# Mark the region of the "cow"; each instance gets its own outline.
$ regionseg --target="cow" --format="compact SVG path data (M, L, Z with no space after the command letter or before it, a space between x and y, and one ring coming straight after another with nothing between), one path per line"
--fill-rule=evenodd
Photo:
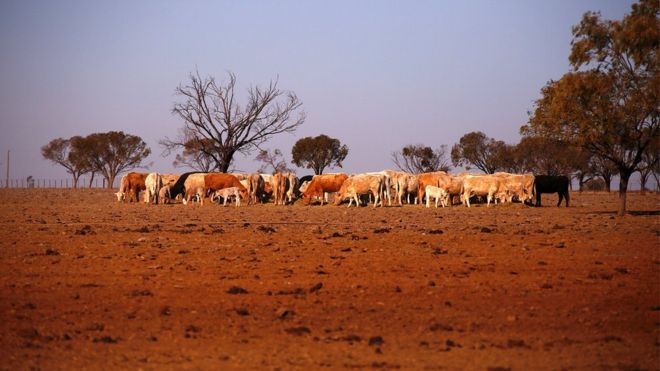
M487 208L494 197L499 191L501 180L501 178L490 175L485 175L483 176L465 176L463 179L463 183L462 200L466 207L470 207L470 198L473 196L485 196L487 199Z
M515 196L519 201L524 203L532 200L533 194L534 176L530 174L514 174L499 172L493 175L502 178L502 182L498 193L496 196L500 201L507 202L512 202Z
M293 203L294 199L298 197L298 190L299 186L298 179L294 173L290 172L285 174L286 178L286 198L289 203Z
M163 185L165 186L161 187L158 195L159 199L160 200L164 203L168 203L172 199L171 194L171 189L172 185Z
M186 186L191 187L194 179L197 186L203 186L203 182L199 182L199 174L208 174L201 172L189 172L180 175L176 181L168 188L169 194L169 199L175 199L181 194L185 200ZM192 176L194 178L190 180L188 179ZM203 179L203 175L201 178Z
M450 207L453 203L453 199L455 195L460 199L463 187L463 177L450 175L451 174L446 174L438 177L438 186L443 189L445 194L444 198L443 206L449 205Z
M235 176L230 174L222 173L212 173L204 175L204 194L206 194L220 190L226 188L234 187L238 188L241 198L248 199L248 195L247 190Z
M338 195L335 201L335 205L339 205L344 199L349 198L348 208L351 205L354 198L356 202L356 206L360 206L359 197L360 195L373 194L374 198L374 208L379 205L382 207L383 203L382 199L386 182L386 177L381 174L358 174L350 177L345 180L339 190Z
M329 192L338 192L343 183L348 177L345 173L336 173L334 174L326 174L314 176L303 193L303 202L307 205L311 204L312 197L319 197L321 200L321 206L323 205L324 197L324 193Z
M285 205L286 201L287 183L287 176L281 173L277 173L270 177L270 182L273 192L272 192L275 204L276 205Z
M410 195L415 193L414 203L417 203L418 183L416 175L406 173L402 173L396 176L395 187L395 192L399 205L402 205L402 201L404 196L406 196L407 202L410 205Z
M384 195L384 196L388 201L388 205L391 206L391 202L390 191L392 187L392 179L391 174L395 172L388 170L383 170L385 171L375 172L369 172L362 174L365 175L377 175L383 177L384 187L383 191Z
M431 185L427 185L425 190L426 200L426 207L429 208L430 206L430 199L433 198L435 199L435 208L439 207L438 206L438 202L440 201L443 207L446 207L446 203L448 196L444 188L439 187Z
M222 197L223 199L223 206L226 206L228 198L234 197L235 199L236 207L239 207L241 203L241 198L240 189L236 187L230 187L219 190L215 191L211 198L212 200L217 199L219 203L219 198Z
M126 198L126 193L128 193L128 202L132 202L133 198L137 203L139 200L139 193L146 189L145 182L147 175L148 174L142 173L131 172L123 176L121 180L120 189L116 194L118 201L124 201Z
M248 204L253 203L257 204L257 200L258 201L263 203L263 196L265 192L265 184L263 179L259 173L253 173L248 176L248 187L246 187L249 195Z
M444 175L447 175L447 173L443 171L436 171L438 172L423 173L417 175L418 185L418 200L423 203L424 199L424 193L427 185L439 186L439 178Z
M160 190L163 184L162 178L159 173L155 172L148 174L145 180L145 203L149 203L154 202L152 203L158 204L159 200Z
M188 203L193 197L200 198L199 202L203 204L203 200L206 195L205 178L208 175L213 173L193 173L195 174L190 174L184 182L184 191L182 201L184 205Z
M565 199L565 206L569 207L570 198L569 193L569 178L565 176L536 175L534 178L534 192L536 196L536 206L541 208L541 194L546 193L558 193L559 199L557 205L558 208L561 204L563 199Z
M187 188L186 191L186 195L183 197L182 202L185 206L192 200L193 200L199 203L203 206L206 193L205 188L202 186L195 185Z

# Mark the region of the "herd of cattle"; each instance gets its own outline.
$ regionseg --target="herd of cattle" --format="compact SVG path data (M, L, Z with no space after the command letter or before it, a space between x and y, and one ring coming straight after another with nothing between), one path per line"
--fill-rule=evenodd
M374 172L351 175L337 173L309 176L298 178L293 173L257 174L192 172L179 175L158 173L128 173L122 177L120 188L116 194L118 201L138 201L140 194L144 190L144 203L168 203L180 198L183 205L195 200L203 205L205 198L225 204L233 199L238 207L242 201L252 204L274 201L275 205L291 204L300 197L306 205L318 200L321 205L328 202L328 194L334 194L334 204L338 205L347 200L349 208L355 200L357 207L364 202L377 206L392 205L393 200L400 205L425 202L427 208L433 199L437 208L439 202L443 207L458 203L470 207L471 202L482 200L488 204L514 202L530 203L536 196L536 206L541 206L541 193L559 193L558 207L565 198L565 205L569 206L569 179L565 176L556 176L506 173L484 174L461 173L454 175L442 171L418 174L387 170L379 172Z

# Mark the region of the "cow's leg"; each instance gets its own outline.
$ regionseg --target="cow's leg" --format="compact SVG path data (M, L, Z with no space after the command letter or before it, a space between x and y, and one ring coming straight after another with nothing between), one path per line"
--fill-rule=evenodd
M558 200L557 207L560 207L563 199L564 195L562 191L559 191L558 194Z
M542 206L541 203L541 193L537 193L536 196L536 207L540 207Z
M569 207L570 198L569 196L569 192L570 191L566 190L565 195L564 193L566 207Z

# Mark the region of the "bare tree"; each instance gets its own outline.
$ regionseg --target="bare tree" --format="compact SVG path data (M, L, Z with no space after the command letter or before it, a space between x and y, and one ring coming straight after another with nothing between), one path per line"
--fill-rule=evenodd
M273 136L282 133L295 131L305 121L305 113L301 110L302 104L294 93L281 91L277 88L278 80L272 81L265 87L252 87L248 89L247 103L243 106L237 103L235 96L236 76L229 72L229 81L219 85L213 77L203 78L197 73L189 75L189 84L178 86L175 91L182 100L174 105L172 112L184 120L184 127L180 136L175 139L166 138L160 142L166 155L179 148L186 148L186 144L192 139L204 144L198 147L200 152L212 159L217 169L226 173L230 167L234 156L237 152L248 154Z
M451 164L447 157L447 145L442 145L434 150L430 147L422 144L410 145L403 147L400 151L392 152L392 160L398 169L410 173L419 173L439 171L449 171Z
M176 167L184 167L191 168L194 170L202 172L209 172L217 170L217 163L201 149L212 145L211 140L205 138L199 139L193 137L185 142L182 153L176 155L173 165Z
M260 149L258 154L255 158L255 160L262 162L262 166L258 170L259 173L265 173L269 172L269 168L272 169L272 174L279 173L293 172L293 170L287 167L286 161L282 152L278 149L274 149L273 151Z

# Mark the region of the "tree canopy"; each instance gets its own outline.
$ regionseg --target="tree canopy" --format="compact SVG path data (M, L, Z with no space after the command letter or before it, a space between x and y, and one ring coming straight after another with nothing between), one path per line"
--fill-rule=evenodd
M347 145L341 145L341 142L337 139L322 134L316 137L307 137L299 139L292 148L292 163L299 167L312 168L316 175L322 174L325 167L342 167L342 162L346 157L349 151Z
M143 140L138 136L127 134L121 131L112 131L105 133L97 133L91 134L85 138L85 145L84 152L89 156L89 160L93 167L99 171L106 180L108 188L112 188L115 178L120 172L129 171L142 166L142 162L150 155L151 151Z
M505 143L486 136L483 132L478 131L467 133L460 138L458 143L453 146L451 152L451 158L454 166L465 166L468 170L472 165L485 173L491 174L499 170L501 166L501 158Z
M574 27L569 60L573 69L557 81L550 81L541 91L541 98L537 100L528 122L521 130L526 135L536 135L563 140L581 147L593 155L612 162L620 175L619 200L619 215L625 214L628 182L631 174L636 171L645 153L660 134L658 99L660 88L657 51L660 44L660 22L658 17L660 2L656 0L643 0L632 5L632 11L621 20L603 20L599 13L587 12L579 24Z

